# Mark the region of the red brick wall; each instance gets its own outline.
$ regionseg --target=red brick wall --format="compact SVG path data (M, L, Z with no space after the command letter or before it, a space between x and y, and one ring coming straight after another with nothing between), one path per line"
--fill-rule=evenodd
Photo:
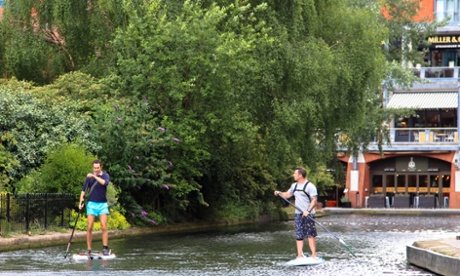
M417 21L433 21L434 19L434 11L435 1L433 0L422 0L420 4L421 9L420 10L419 14L414 19Z
M418 16L417 14L414 18L415 21L429 22L434 20L434 12L435 0L420 0L420 10ZM386 17L388 17L388 13L386 9L382 8L381 11L384 15ZM419 0L412 0L415 1L419 1Z

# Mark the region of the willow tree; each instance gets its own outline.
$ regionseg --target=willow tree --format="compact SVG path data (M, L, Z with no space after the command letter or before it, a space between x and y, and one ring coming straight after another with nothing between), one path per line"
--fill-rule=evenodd
M447 22L436 22L428 18L420 18L418 15L422 7L422 0L360 0L348 2L353 9L363 9L371 11L377 19L380 27L386 30L381 43L381 48L385 58L381 65L385 72L381 80L380 93L366 101L364 117L348 130L350 139L347 145L348 149L355 155L361 150L366 148L371 138L386 137L378 140L378 146L381 152L384 141L390 141L388 123L394 116L407 115L411 110L389 110L381 108L386 95L397 87L407 88L420 79L414 75L412 67L416 64L424 64L424 59L426 52L422 49L427 46L427 37L433 34L437 27L443 26Z
M371 10L351 6L347 0L329 1L301 0L303 1L267 1L268 7L267 12L262 15L272 30L272 34L276 39L276 44L263 48L258 48L261 57L258 61L263 69L253 83L257 90L252 99L262 99L264 106L252 108L266 143L266 160L270 165L274 176L284 172L286 167L298 163L299 157L306 166L313 168L319 163L323 163L335 159L337 147L336 134L340 132L350 132L362 123L379 124L370 119L366 121L369 112L379 107L380 85L384 75L385 59L381 43L388 35L388 29L379 21L379 17Z
M4 2L4 15L0 25L0 30L2 39L0 48L2 48L0 63L0 73L5 77L15 77L21 80L33 81L40 84L49 83L65 72L80 70L86 71L96 76L101 76L105 74L112 58L110 43L116 28L125 25L125 18L122 12L120 1L110 0L105 1L67 0L46 0L42 1L8 0Z
M383 98L383 89L392 89L394 84L408 86L416 80L411 71L404 66L411 64L422 63L423 52L418 51L418 45L423 45L426 38L439 24L427 22L415 22L414 17L420 9L420 1L388 0L364 1L324 1L306 0L304 1L269 1L275 15L268 24L285 30L286 35L279 31L283 48L281 62L274 66L284 69L279 88L282 93L274 93L274 98L279 110L273 121L271 149L279 166L287 162L292 163L294 157L301 156L310 166L317 160L334 160L338 144L337 134L346 133L345 149L355 155L367 147L370 141L379 133L388 134L388 130L383 123L393 115L382 108ZM380 148L385 139L379 139ZM277 86L270 85L269 89L273 90Z

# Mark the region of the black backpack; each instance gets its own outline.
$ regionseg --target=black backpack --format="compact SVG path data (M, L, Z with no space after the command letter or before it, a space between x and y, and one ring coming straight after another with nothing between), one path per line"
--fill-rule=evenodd
M298 182L295 184L294 189L294 194L296 190L297 191L302 191L306 194L310 201L311 203L311 198L309 194L306 191L306 189L307 185L311 182L307 181L303 188L303 189L298 190L297 188Z

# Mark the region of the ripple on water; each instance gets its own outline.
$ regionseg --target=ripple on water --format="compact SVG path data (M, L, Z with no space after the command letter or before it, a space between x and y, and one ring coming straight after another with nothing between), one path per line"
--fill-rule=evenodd
M117 259L107 262L98 261L79 263L62 259L67 245L38 249L22 250L0 253L1 275L19 274L26 275L86 275L90 272L95 272L99 275L223 275L335 275L343 276L352 275L378 276L383 275L431 275L421 269L408 265L406 261L406 246L418 240L422 240L455 237L459 230L458 222L459 216L416 217L404 216L373 216L353 215L334 215L318 218L319 222L347 243L355 251L356 257L351 257L347 249L326 231L318 226L317 253L327 261L319 266L303 267L285 267L285 262L295 257L295 237L292 221L286 222L227 228L186 234L156 235L136 237L110 241L110 246L117 255ZM85 244L72 244L71 254L85 249Z

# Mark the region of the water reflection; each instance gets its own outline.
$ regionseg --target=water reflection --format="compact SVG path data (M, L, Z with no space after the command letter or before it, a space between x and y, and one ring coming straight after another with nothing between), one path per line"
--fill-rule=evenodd
M116 260L106 261L76 262L63 258L67 244L41 249L13 251L0 253L0 274L45 275L86 275L91 272L101 275L264 275L430 275L430 273L406 264L406 246L417 240L448 238L454 238L460 229L457 223L460 216L441 216L431 217L347 215L334 215L317 219L320 223L336 234L351 246L357 257L351 257L347 249L332 236L318 226L317 253L328 261L323 264L310 267L285 267L284 263L295 256L295 235L293 229L293 222L282 222L243 226L184 234L160 235L143 236L111 241L110 246L117 255ZM84 250L85 243L71 245L72 253Z

